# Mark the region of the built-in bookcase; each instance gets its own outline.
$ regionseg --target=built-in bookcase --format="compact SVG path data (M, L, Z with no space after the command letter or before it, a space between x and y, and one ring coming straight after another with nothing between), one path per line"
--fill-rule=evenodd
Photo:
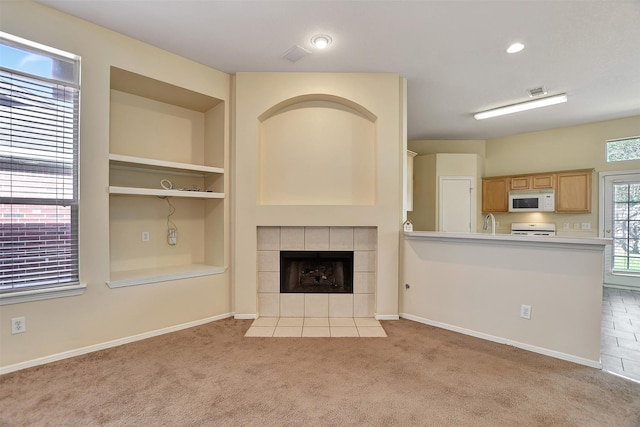
M110 204L109 222L110 232L110 280L106 283L113 288L224 273L224 223L225 219L224 168L225 109L224 100L219 99L121 69L111 67L109 184ZM168 236L169 228L176 228L176 243L171 245Z

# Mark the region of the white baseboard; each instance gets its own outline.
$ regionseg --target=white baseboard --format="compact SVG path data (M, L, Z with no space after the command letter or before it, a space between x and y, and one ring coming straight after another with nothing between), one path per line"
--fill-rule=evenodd
M398 315L389 315L375 314L374 317L377 320L399 320L400 316Z
M234 313L234 319L239 320L254 320L258 318L258 314L240 314Z
M533 352L583 365L594 368L603 369L600 362L548 349L519 342L504 338L491 335L439 322L404 313L400 313L400 317L406 319L467 335L482 339L512 346Z
M0 367L0 375L24 369L49 363L81 355L105 349L114 347L149 338L181 330L232 317L232 312L185 323L160 329L139 334L106 342L76 349L63 352L22 362L16 364Z

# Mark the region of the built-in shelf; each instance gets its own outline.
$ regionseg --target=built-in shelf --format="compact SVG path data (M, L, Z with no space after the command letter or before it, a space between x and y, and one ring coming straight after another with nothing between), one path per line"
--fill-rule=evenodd
M226 271L226 267L220 266L213 266L201 264L186 265L156 268L152 269L144 269L116 272L111 271L110 280L105 283L111 288L115 288L140 285L206 276L221 274Z
M106 284L111 288L132 286L225 274L226 218L228 205L224 195L229 181L225 176L228 126L226 100L111 66L109 131L109 183L107 189L109 196L109 229L110 275ZM215 88L214 93L228 93L226 88ZM168 237L170 233L177 238L170 242Z
M199 191L175 190L171 190L147 188L109 186L109 193L113 195L130 195L147 196L170 197L180 197L206 199L220 199L225 197L223 193Z
M110 165L129 167L140 169L148 169L157 170L165 172L168 171L192 173L196 173L201 175L218 174L224 174L224 168L175 162L146 158L115 154L109 154Z

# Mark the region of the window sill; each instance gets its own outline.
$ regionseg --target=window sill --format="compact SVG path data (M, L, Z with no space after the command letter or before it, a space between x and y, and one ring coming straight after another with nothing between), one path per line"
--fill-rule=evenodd
M82 295L86 289L87 285L85 284L79 284L75 285L72 285L22 291L0 294L0 306L3 305L15 304L42 300Z

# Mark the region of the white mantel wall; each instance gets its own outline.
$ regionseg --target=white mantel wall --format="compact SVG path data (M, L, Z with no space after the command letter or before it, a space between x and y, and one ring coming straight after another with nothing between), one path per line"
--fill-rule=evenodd
M404 126L405 104L405 80L396 74L327 74L305 73L238 73L235 79L235 142L233 146L233 230L235 246L233 253L233 290L236 318L253 318L259 315L257 301L257 227L262 226L357 226L376 227L378 232L377 255L376 315L380 318L398 318L398 259L399 243L398 236L402 222L402 173L406 147ZM311 100L342 99L346 105L359 107L371 117L375 128L371 149L374 153L374 196L369 204L285 204L286 197L279 198L278 204L261 204L260 183L260 148L260 130L261 118L275 107L293 99L306 97Z

